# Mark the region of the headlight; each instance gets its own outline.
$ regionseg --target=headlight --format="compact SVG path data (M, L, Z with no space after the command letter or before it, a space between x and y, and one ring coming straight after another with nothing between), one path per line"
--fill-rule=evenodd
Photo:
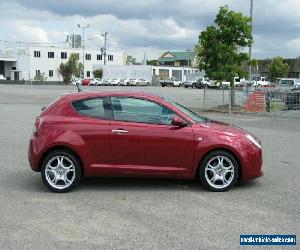
M259 142L252 136L248 134L246 135L247 139L248 139L255 145L259 148L261 149L262 148Z

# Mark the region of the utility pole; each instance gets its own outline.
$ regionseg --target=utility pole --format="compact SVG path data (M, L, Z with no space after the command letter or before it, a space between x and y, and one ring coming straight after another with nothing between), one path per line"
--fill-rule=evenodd
M250 10L251 26L251 32L253 35L253 20L252 22L253 16L253 0L250 0ZM250 45L249 48L249 57L251 61L252 58L252 45ZM251 64L250 62L249 69L249 77L251 81L252 68Z
M100 35L104 37L104 47L103 51L104 57L104 65L106 65L106 51L107 37L108 33L106 32Z
M83 34L82 41L82 52L83 68L83 78L84 80L85 70L85 64L84 66L85 62L85 42L84 44L85 40L84 36L85 34L85 29L88 28L89 28L89 24L85 25L87 26L83 26L79 24L78 23L78 28L82 28L82 36Z

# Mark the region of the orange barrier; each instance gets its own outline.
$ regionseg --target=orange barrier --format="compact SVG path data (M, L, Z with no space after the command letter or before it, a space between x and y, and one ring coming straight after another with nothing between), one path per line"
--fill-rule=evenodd
M257 92L253 92L248 98L248 99L243 108L244 112L264 112L265 110L265 93L261 91L255 91Z

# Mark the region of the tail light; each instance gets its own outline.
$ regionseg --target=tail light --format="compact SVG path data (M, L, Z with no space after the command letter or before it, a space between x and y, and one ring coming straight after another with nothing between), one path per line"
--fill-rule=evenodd
M33 132L34 136L37 136L38 130L42 124L43 120L41 117L37 117L34 125Z

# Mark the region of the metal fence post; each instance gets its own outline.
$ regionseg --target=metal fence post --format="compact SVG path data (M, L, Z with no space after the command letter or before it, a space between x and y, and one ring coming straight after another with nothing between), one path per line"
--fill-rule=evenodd
M203 111L205 108L206 94L206 90L204 87L203 92Z
M231 94L232 90L231 92L231 87L229 87L229 113L232 113L231 100Z
M222 95L223 101L223 107L225 104L224 96L225 94L225 90L223 88L222 92L223 90L223 97Z

